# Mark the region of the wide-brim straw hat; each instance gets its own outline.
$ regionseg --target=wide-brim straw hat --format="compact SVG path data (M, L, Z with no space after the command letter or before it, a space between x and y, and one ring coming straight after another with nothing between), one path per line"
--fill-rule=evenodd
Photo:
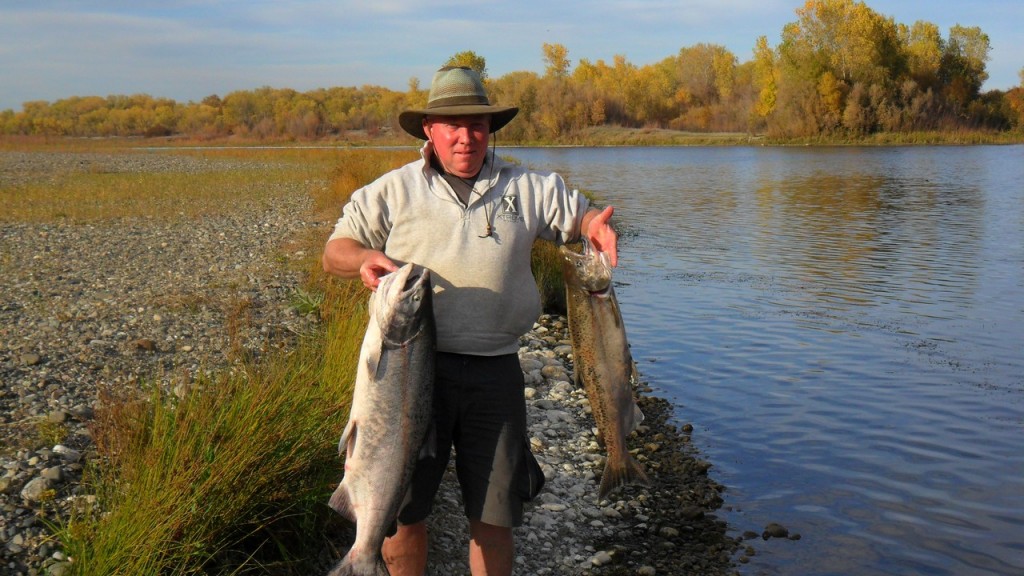
M412 109L404 111L399 115L399 124L409 134L422 140L428 139L423 129L423 119L427 116L445 116L490 115L490 133L495 132L510 122L518 112L517 107L491 105L480 77L475 71L466 67L444 67L436 72L432 80L426 107L422 109Z

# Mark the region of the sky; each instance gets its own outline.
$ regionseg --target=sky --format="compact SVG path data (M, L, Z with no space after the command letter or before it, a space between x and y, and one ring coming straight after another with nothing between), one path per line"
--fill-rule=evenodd
M703 43L725 46L741 63L751 59L757 37L765 35L772 46L778 46L783 26L794 21L802 0L501 0L0 0L0 109L21 110L24 102L82 96L145 94L185 102L266 86L304 91L330 87L375 85L405 91L413 78L427 88L434 71L454 54L470 50L485 59L489 76L496 78L515 71L544 72L543 43L564 45L573 68L581 60L612 62L617 54L639 67L676 55L681 48ZM952 25L977 26L990 37L989 79L983 89L1009 89L1022 83L1019 73L1024 66L1024 2L1018 0L947 1L865 0L874 11L908 25L920 19L937 24L945 39Z

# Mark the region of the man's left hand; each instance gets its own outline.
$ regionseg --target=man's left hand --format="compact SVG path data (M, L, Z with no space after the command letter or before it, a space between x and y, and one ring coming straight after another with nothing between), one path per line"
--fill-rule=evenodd
M612 266L617 266L617 234L610 224L610 220L614 210L611 205L598 212L593 210L587 221L584 233L592 248L597 251L606 253Z

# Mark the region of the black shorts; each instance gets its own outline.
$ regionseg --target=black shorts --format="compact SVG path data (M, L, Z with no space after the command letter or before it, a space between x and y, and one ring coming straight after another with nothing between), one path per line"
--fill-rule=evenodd
M523 503L533 497L539 488L536 476L538 470L527 440L523 374L517 354L488 357L438 352L436 367L434 418L437 438L436 455L419 460L413 475L410 498L399 515L400 524L411 524L426 520L448 464L452 447L456 454L455 466L461 489L466 514L469 519L504 527L518 526L522 523Z

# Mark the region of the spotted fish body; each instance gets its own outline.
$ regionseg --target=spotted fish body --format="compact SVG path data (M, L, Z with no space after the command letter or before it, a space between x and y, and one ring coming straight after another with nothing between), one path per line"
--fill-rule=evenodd
M635 365L632 359L621 314L611 281L611 268L604 253L579 254L563 246L560 250L566 287L569 329L573 350L573 361L576 380L586 390L601 440L607 453L607 458L599 489L599 499L605 499L610 492L626 484L650 484L646 474L628 450L626 439L644 419L633 395L633 385L636 381Z
M382 543L394 526L406 496L416 461L433 449L429 434L431 428L434 378L435 334L429 271L410 263L383 277L370 302L370 318L361 348L349 420L339 441L339 451L345 454L345 475L330 499L330 506L357 524L355 541L347 554L328 576L387 576L388 572L381 554Z

